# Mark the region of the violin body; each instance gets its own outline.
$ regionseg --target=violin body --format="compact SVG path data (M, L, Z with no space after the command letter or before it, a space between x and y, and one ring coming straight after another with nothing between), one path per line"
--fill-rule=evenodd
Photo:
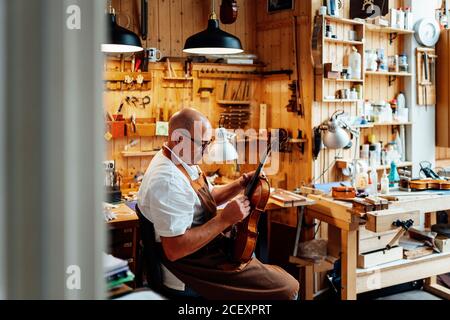
M251 210L249 215L241 222L235 225L236 231L234 242L233 258L235 261L243 263L247 262L252 258L256 245L258 233L257 228L260 215L264 212L266 206L270 196L270 185L266 177L259 177L259 179L253 193L249 198Z
M426 179L422 180L413 180L409 182L409 185L411 189L418 190L450 190L450 182L445 180L433 180Z
M234 23L237 19L238 14L238 10L237 1L235 0L222 0L222 2L220 8L220 19L223 24L230 24Z

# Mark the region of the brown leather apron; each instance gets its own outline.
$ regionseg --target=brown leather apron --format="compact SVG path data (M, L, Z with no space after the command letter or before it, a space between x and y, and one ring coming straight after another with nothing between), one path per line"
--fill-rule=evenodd
M160 247L163 264L168 269L177 277L205 299L218 300L289 300L296 296L299 288L298 281L281 268L277 266L267 265L254 258L245 264L233 264L230 259L228 246L230 240L221 234L212 241L193 254L172 262L167 259L161 246ZM187 177L199 198L205 213L205 222L214 217L217 209L216 203L210 192L205 175L201 171L199 179L193 182L182 165L177 165L178 169ZM163 148L163 154L171 160L170 151Z

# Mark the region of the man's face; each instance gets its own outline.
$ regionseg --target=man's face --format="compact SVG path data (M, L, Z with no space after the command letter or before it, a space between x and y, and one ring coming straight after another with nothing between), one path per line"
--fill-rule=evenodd
M177 153L182 160L188 164L192 165L197 164L201 161L206 150L211 141L213 131L210 122L205 119L201 121L195 121L194 127L191 131L185 130L176 130L174 140L178 142L176 146L173 150Z
M191 164L198 164L202 159L205 153L208 146L211 142L212 136L212 128L210 122L206 120L199 122L198 127L194 126L194 131L192 136L194 140L191 140L192 154L191 158L192 160Z

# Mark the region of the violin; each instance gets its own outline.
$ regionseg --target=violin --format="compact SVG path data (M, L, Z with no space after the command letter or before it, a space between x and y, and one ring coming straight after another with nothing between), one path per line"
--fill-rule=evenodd
M445 180L425 179L421 180L413 180L409 182L409 186L411 189L418 190L450 190L450 182Z
M264 156L260 162L256 171L246 188L245 195L250 202L250 213L245 219L234 226L234 238L233 259L238 262L243 263L247 262L252 258L256 245L258 233L257 229L259 218L264 211L270 196L270 185L268 179L264 176L260 175L273 146L269 146Z
M223 24L232 24L237 20L238 12L238 8L237 1L235 0L222 0L222 2L220 8L220 19Z

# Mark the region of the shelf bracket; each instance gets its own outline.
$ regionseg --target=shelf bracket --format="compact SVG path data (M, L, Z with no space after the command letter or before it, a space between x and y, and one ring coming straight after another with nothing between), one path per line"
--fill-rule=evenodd
M392 45L393 41L398 37L398 33L390 33L389 36L390 45Z
M397 76L392 76L391 74L388 79L389 83L389 87L392 86L393 82L395 82L397 80Z

